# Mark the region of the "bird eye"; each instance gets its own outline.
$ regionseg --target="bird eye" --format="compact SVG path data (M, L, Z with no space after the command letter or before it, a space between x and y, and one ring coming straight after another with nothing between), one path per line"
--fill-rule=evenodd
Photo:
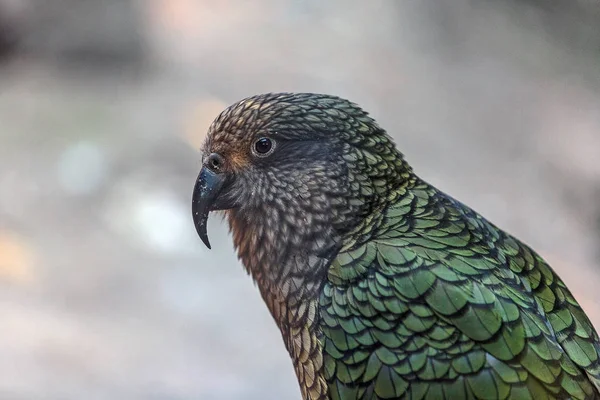
M273 144L274 144L272 140L268 138L259 138L254 144L254 150L257 155L263 157L269 154L273 150L274 146Z
M214 171L219 171L223 165L224 163L223 159L219 154L215 153L211 153L208 157L206 161L206 165L207 165Z

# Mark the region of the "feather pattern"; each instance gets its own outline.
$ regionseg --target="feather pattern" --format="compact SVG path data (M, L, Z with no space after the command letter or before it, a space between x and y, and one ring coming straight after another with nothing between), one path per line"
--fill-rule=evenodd
M600 383L600 341L589 320L562 281L533 250L499 229L467 207L419 179L411 188L402 188L397 199L384 210L380 224L361 228L374 232L368 241L348 240L347 246L333 261L319 301L325 374L331 399L541 399L596 399Z

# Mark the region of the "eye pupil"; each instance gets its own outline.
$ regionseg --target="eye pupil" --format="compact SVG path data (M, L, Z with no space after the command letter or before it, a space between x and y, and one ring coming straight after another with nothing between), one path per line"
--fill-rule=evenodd
M255 148L256 152L260 154L264 154L268 153L271 149L272 147L272 143L270 139L266 138L260 138L255 144Z

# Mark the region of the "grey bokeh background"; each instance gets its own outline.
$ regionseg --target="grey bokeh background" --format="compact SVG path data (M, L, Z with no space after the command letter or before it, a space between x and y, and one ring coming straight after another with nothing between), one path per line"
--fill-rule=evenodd
M298 399L299 393L290 363L278 333L257 292L236 259L225 226L217 217L209 222L213 251L204 250L191 223L190 193L200 165L198 150L209 123L223 107L245 96L266 91L315 91L341 95L361 104L387 128L419 174L532 245L553 264L595 322L600 327L600 83L600 13L594 1L479 0L429 1L320 1L83 0L0 0L0 322L0 399Z

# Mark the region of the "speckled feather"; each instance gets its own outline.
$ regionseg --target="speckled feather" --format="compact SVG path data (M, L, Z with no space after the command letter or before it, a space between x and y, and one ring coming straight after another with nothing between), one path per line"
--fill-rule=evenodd
M280 330L295 367L303 398L312 400L391 399L600 399L600 341L591 323L562 281L534 251L487 221L477 213L417 177L389 137L361 108L340 98L324 95L283 93L255 96L235 104L223 112L211 126L204 151L219 151L229 158L238 179L231 190L239 205L227 213L237 252L256 283ZM247 150L255 139L266 135L282 145L272 160L253 159Z

